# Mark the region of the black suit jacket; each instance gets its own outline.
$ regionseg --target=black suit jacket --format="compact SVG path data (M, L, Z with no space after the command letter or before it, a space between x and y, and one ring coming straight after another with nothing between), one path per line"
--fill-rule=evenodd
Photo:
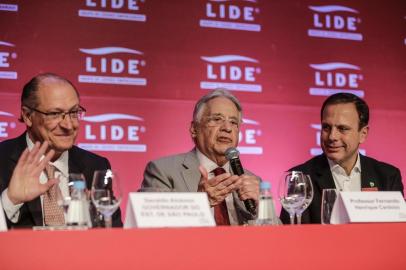
M293 171L294 170L303 172L310 175L313 184L314 192L313 200L309 207L305 211L302 216L302 223L321 223L321 198L323 189L336 188L326 155L322 154L311 159L304 163L289 170ZM371 183L374 183L374 187L377 187L379 191L401 191L403 195L403 185L399 169L391 165L360 154L361 174L361 188L367 188L371 187ZM281 214L280 218L284 224L289 224L289 214L282 208Z
M87 188L90 190L94 171L97 170L109 169L111 167L109 161L105 158L77 147L73 146L69 151L69 173L81 173L85 176ZM26 137L26 132L20 136L0 143L0 194L8 187L13 171L21 154L27 148ZM13 228L39 226L43 226L43 220L41 202L40 197L25 203L20 209L20 215L17 223L12 223L6 216L8 228ZM113 226L118 227L122 226L121 215L120 208L113 214Z

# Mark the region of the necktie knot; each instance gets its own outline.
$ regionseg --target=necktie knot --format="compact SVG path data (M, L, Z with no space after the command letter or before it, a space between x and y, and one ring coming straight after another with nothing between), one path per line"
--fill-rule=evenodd
M55 169L56 169L54 165L50 164L46 165L46 166L45 170L48 180L50 179L54 179L55 177Z
M216 176L226 173L225 169L221 167L219 167L215 168L213 171L212 169L212 173Z

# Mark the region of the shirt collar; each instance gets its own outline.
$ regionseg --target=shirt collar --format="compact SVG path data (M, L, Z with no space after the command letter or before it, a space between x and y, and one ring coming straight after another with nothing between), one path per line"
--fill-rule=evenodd
M200 151L196 148L197 157L199 161L200 164L206 169L208 173L210 173L219 166L213 161L206 156ZM229 172L229 162L227 162L227 163L220 167L224 168L226 172Z
M68 177L69 172L68 171L68 166L69 156L68 151L64 151L58 159L53 162L48 162L57 168L64 177ZM27 132L26 134L26 140L28 149L30 150L34 147L34 143L33 142L30 138ZM42 159L45 157L43 156L40 158Z
M335 171L337 172L341 171L345 173L345 170L340 165L333 161L327 158L329 165L331 171ZM362 173L361 172L360 156L358 152L357 159L357 160L352 170L351 169L351 173L354 172Z

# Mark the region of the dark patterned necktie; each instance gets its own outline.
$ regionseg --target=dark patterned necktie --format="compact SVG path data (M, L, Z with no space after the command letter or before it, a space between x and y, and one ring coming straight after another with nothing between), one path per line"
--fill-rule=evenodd
M227 208L226 201L224 198L224 201L214 207L214 217L217 225L220 226L230 225L230 223ZM211 172L216 176L226 173L226 172L222 167L218 167Z

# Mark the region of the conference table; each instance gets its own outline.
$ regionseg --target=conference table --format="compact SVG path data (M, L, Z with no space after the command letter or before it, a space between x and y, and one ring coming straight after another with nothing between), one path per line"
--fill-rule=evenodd
M300 270L309 269L406 269L406 223L376 223L374 224L265 226L194 228L130 229L93 229L78 231L54 231L12 230L0 233L0 269L54 269L58 270L93 269L202 269L206 270L223 269L296 269Z

